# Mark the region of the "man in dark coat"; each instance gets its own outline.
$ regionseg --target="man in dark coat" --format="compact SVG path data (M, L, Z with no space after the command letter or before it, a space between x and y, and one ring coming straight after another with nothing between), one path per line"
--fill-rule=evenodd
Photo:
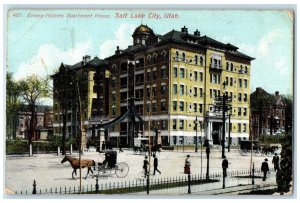
M226 156L224 156L224 158L222 162L222 166L224 178L225 177L227 176L228 160L226 158Z
M154 176L156 171L158 171L161 175L161 171L159 171L157 167L158 167L158 159L156 155L155 154L153 155L154 159L154 170L153 174Z
M261 171L264 173L263 180L264 182L266 179L266 175L268 171L269 173L268 159L264 159L266 160L262 163L261 167Z
M279 168L279 158L276 152L272 160L272 162L274 165L274 169L276 172Z
M146 155L143 163L143 167L145 175L145 179L146 178L148 171L148 164L149 166L148 158Z

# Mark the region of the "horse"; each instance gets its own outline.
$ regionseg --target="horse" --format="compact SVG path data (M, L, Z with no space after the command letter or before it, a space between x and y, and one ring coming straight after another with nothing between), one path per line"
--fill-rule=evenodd
M273 148L275 147L263 147L262 150L262 154L268 155L270 152L271 155L274 154L275 149Z
M73 179L75 179L74 176L74 172L76 176L77 174L76 170L80 168L80 164L79 159L74 158L70 156L65 156L62 160L61 162L62 164L67 161L69 161L73 169L72 176ZM81 159L81 168L85 168L86 167L88 168L87 173L85 178L86 180L87 176L89 173L90 171L93 174L92 168L90 167L94 166L95 168L95 161L93 160L85 159Z

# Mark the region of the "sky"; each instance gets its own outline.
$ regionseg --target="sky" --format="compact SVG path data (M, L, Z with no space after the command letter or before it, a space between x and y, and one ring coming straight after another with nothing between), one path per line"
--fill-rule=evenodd
M162 10L101 10L77 9L61 10L13 9L8 12L7 31L6 35L7 47L7 71L13 72L15 79L18 80L32 74L43 76L54 74L62 62L66 64L73 64L81 61L84 55L96 56L103 58L113 54L117 46L123 49L132 44L132 34L135 28L142 23L151 27L156 34L164 34L174 29L180 31L183 26L188 27L189 34L198 29L203 34L225 43L230 43L238 47L241 52L255 58L251 64L251 92L260 87L271 93L278 91L282 94L293 94L293 14L287 10ZM164 18L165 13L177 14L179 18ZM159 16L161 18L151 18ZM145 17L140 18L141 14Z

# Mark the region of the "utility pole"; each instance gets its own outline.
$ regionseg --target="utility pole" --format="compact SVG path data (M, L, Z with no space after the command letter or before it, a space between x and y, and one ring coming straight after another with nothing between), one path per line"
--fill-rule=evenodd
M195 152L198 152L198 144L197 131L197 117L196 115L195 124L196 137L195 142L196 140Z
M222 158L225 158L225 133L226 115L227 111L229 110L231 106L230 101L231 103L231 98L229 98L227 94L223 93L223 96L221 96L217 97L216 102L216 106L218 110L222 109L222 143L221 141L222 147ZM222 85L226 85L225 83Z
M230 121L231 117L231 113L230 112L228 116L229 120L228 133L228 152L230 152L230 147L231 141L230 137L231 138L230 136L231 128L231 119Z

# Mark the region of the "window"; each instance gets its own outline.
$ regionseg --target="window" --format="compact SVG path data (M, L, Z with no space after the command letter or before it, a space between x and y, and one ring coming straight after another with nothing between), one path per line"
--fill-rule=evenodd
M247 116L247 108L244 108L244 116Z
M203 66L203 56L200 56L200 65Z
M182 101L180 101L180 111L184 111L184 102Z
M197 87L194 87L194 97L197 97Z
M114 106L112 109L112 115L116 115L116 108Z
M147 96L150 97L150 87L148 87L147 90Z
M203 79L203 72L200 72L200 80L202 83Z
M246 65L245 67L245 71L246 75L248 73L248 69Z
M121 88L127 87L127 77L122 78L120 79L121 81L120 80L121 85L120 83Z
M184 129L184 120L179 120L179 129L182 129L180 130Z
M185 61L186 60L184 51L182 54L182 61Z
M177 101L173 101L173 111L177 111Z
M147 80L150 81L151 81L151 72L149 72L151 71L147 72Z
M196 82L198 78L198 74L197 71L194 71L194 79Z
M194 112L197 112L197 103L194 103Z
M179 59L179 53L180 52L176 51L175 56L175 60L178 61Z
M233 68L233 63L231 63L231 67L230 70L233 71L234 67Z
M241 116L241 108L239 106L238 111L238 116Z
M238 93L238 101L241 102L242 100L242 94L240 93Z
M203 105L201 104L199 104L199 112L202 113L202 111Z
M174 72L173 74L174 78L178 77L177 68L178 67L175 67L173 68Z
M245 92L244 97L244 102L247 102L247 94Z
M148 103L147 106L147 112L150 112L150 103Z
M214 89L213 92L213 98L214 100L217 96L217 90Z
M230 86L233 86L233 78L230 78Z
M166 111L166 102L165 101L161 101L161 111Z
M197 66L198 63L198 57L199 56L195 55L195 60L194 61Z
M165 69L161 69L161 77L162 79L166 79L166 69L164 68Z
M177 129L177 125L175 124L177 124L177 120L175 119L174 118L172 124L173 122L173 129L176 130Z
M177 94L177 84L173 84L173 93L176 94Z
M184 68L180 68L180 77L182 80L185 76Z
M167 86L163 85L161 87L161 95L164 95L166 92L166 87Z
M247 79L244 79L244 88L247 88L248 84Z
M226 69L228 72L229 68L229 64L230 63L226 62Z
M126 101L127 97L127 92L121 92L120 95L120 101L122 102Z
M156 103L153 103L152 106L152 112L156 112Z
M180 95L184 95L184 85L180 85Z
M242 79L239 79L239 87L242 88Z
M203 97L203 88L199 88L199 93L200 97Z
M152 91L153 89L152 95L155 96L157 95L157 92L156 87L153 87Z
M157 76L157 71L155 69L153 72L153 80L156 80Z
M243 132L246 132L246 124L244 122L243 127Z
M241 125L242 124L238 123L238 132L241 132Z
M112 101L115 102L116 100L116 94L114 92L112 95Z
M212 89L210 89L210 98L212 98Z
M163 130L167 129L167 121L166 120L162 120L161 123L161 127Z

